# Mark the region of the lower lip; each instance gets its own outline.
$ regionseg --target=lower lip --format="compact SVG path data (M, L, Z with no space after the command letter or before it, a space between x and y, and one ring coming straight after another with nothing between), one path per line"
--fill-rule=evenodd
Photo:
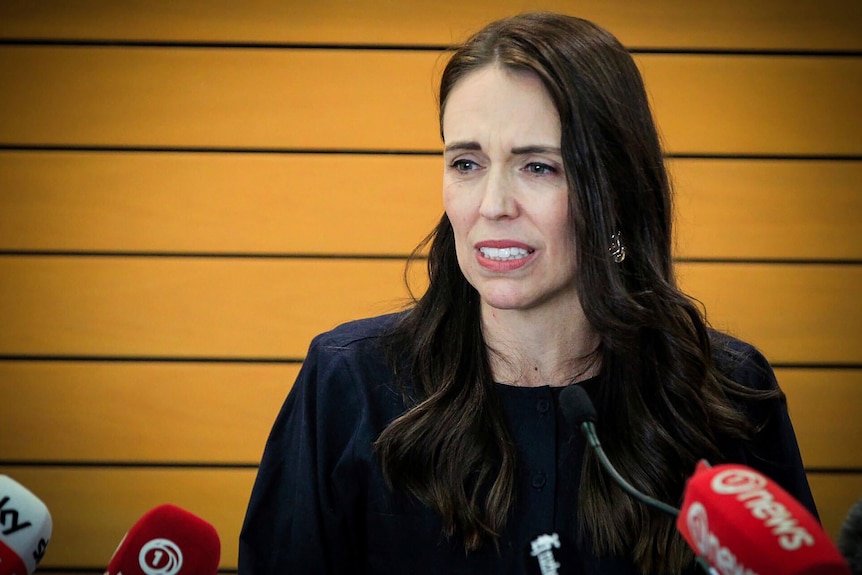
M476 250L476 255L478 263L484 268L490 271L497 272L510 272L521 268L527 265L534 258L535 252L532 252L528 255L522 258L507 260L496 260L485 257L480 250Z

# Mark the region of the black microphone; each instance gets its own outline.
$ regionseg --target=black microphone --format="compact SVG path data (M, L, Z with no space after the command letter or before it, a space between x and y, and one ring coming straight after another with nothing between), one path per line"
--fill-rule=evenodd
M597 414L594 406L586 391L579 385L572 384L566 387L560 394L560 406L564 416L568 421L574 423L581 431L596 454L603 468L625 492L639 501L649 506L668 514L675 519L679 516L680 510L639 491L621 476L608 459L602 447L596 432L595 425ZM697 556L696 561L699 567L706 573L712 573L709 566L702 557Z
M862 575L862 499L860 499L850 510L840 528L837 545L839 550L849 565L853 575Z
M567 420L578 426L597 456L602 466L606 471L623 490L636 499L675 518L679 515L679 510L639 491L621 476L608 459L599 441L595 428L595 423L597 416L593 403L584 389L578 385L568 385L560 394L560 404L563 414Z

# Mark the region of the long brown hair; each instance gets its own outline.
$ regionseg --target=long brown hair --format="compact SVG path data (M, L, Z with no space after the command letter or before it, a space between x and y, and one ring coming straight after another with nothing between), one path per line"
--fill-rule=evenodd
M610 33L583 19L547 13L531 13L491 23L456 50L443 72L439 96L441 127L448 95L460 79L489 64L534 73L540 78L559 112L562 131L562 152L569 189L569 210L578 260L578 290L585 315L600 337L601 384L594 400L602 423L600 437L611 460L632 485L662 501L679 502L685 481L700 457L720 462L719 439L747 437L752 427L730 398L748 393L722 376L714 359L715 345L699 307L677 287L673 269L671 191L659 140L640 73L626 49ZM468 551L497 538L504 527L515 489L515 450L492 389L494 384L479 318L479 296L458 269L452 228L445 214L429 238L429 288L405 317L390 341L411 383L404 388L412 407L383 431L376 444L384 473L391 485L408 491L441 514L446 534L460 534ZM630 555L643 572L678 572L693 559L669 517L658 515L631 501L602 471L589 451L583 465L577 513L581 532L587 534L597 554ZM619 232L628 254L624 261L615 264L608 251L611 235Z

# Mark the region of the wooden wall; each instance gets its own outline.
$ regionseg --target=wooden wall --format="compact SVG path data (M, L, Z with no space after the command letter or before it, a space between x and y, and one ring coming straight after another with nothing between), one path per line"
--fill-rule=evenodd
M400 2L396 0L208 2L204 1L6 0L0 3L0 444L0 473L11 475L43 498L53 513L56 529L41 570L101 573L124 532L147 510L163 501L181 505L216 525L223 543L222 570L235 571L239 528L266 435L313 335L346 320L394 309L407 297L401 281L405 257L440 215L440 154L433 91L447 48L490 19L536 6L585 16L609 28L632 50L648 84L678 190L678 265L684 286L706 304L711 322L758 345L774 365L788 398L809 476L825 525L834 537L849 506L862 495L862 234L862 4L852 0L564 1Z

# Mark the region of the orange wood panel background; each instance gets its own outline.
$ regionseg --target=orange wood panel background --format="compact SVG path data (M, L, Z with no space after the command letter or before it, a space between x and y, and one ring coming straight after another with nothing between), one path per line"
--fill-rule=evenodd
M705 305L710 322L756 344L774 365L788 402L821 518L834 538L850 505L862 496L862 306L856 297L862 278L862 114L862 3L846 0L776 3L769 0L503 1L413 3L387 0L216 3L198 0L138 2L5 0L0 5L0 323L0 400L7 414L0 423L0 469L42 497L54 514L54 534L41 568L52 572L101 573L124 532L152 506L171 501L214 523L222 539L221 571L235 572L238 534L261 451L273 419L292 384L311 337L345 320L397 309L409 300L402 278L406 256L439 218L441 161L433 91L448 48L488 20L528 9L550 9L588 17L612 31L631 49L647 83L666 148L676 194L676 253L682 285ZM422 262L407 273L416 291L424 286Z

